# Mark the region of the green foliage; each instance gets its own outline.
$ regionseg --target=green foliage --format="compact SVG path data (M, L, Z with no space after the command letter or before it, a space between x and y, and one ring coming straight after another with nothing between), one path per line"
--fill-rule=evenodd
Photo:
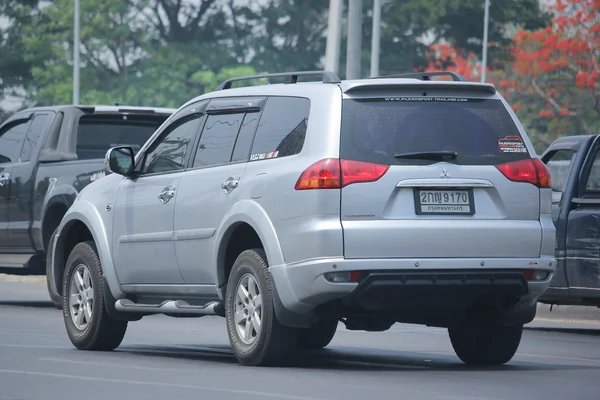
M230 77L266 72L320 69L325 55L328 0L299 1L295 0L266 0L262 2L230 0L81 0L81 53L80 74L81 104L111 104L117 101L128 104L176 107L190 99L213 89L221 82ZM10 23L0 34L0 89L4 95L15 93L22 95L27 105L72 103L73 43L73 0L0 0L0 12ZM427 66L430 42L450 41L460 48L480 54L483 28L483 0L383 0L380 72L384 74L403 72ZM549 19L539 11L537 0L492 0L490 41L500 44L490 49L490 63L501 68L509 57L501 49L509 40L505 30L513 25L530 29L545 26ZM372 25L372 0L364 0L362 76L368 76ZM552 129L532 113L525 122L544 134ZM339 74L344 78L346 45L342 40ZM239 86L265 82L253 81L234 84ZM526 104L530 99L523 94L522 103Z

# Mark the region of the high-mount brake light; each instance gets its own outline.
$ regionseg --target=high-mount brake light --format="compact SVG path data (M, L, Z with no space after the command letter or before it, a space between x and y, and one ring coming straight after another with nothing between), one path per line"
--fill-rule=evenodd
M551 180L549 171L545 164L539 159L535 158L498 165L496 167L507 179L517 182L525 182L530 183L540 188L551 188Z
M339 189L354 183L367 182L373 182L378 180L390 169L389 165L384 165L372 163L350 160L341 160L333 158L329 158L318 161L307 168L300 176L295 186L295 190L326 189Z

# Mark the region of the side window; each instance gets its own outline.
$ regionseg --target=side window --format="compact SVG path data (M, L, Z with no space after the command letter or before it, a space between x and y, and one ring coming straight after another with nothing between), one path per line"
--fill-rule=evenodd
M597 149L594 158L592 165L589 171L585 188L585 195L591 195L595 197L600 196L600 149Z
M144 156L144 162L141 169L141 174L163 173L176 171L184 169L187 157L190 151L190 147L194 140L199 128L199 123L202 116L201 113L193 116L176 121L170 126L166 130L148 149Z
M282 97L270 97L267 102L262 114L252 149L252 155L251 159L260 159L267 158L271 156L278 158L294 155L300 153L304 144L310 108L310 101L304 98ZM271 155L270 152L277 152Z
M559 150L554 153L546 163L550 173L553 194L552 197L552 201L556 203L560 201L566 185L566 177L573 159L576 153L574 150L568 150Z
M260 112L254 112L252 113L247 113L244 118L241 128L236 141L231 161L233 162L242 161L248 161L252 144L258 124L260 116Z
M0 164L5 163L17 162L19 158L20 152L27 133L27 128L29 125L29 120L10 125L7 129L0 132Z
M21 151L20 158L21 161L27 161L31 160L32 153L34 152L37 147L38 143L40 139L43 135L47 128L48 124L52 119L50 114L43 113L45 114L37 114L34 118L29 127L27 135L25 142Z
M200 138L198 147L192 167L201 167L229 163L237 136L244 116L241 112L236 114L230 114L208 115Z

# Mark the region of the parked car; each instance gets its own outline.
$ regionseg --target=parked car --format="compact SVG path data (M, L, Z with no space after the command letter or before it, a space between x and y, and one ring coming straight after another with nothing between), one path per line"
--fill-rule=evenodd
M397 322L446 327L459 359L470 364L504 364L512 358L519 346L523 326L535 317L537 300L547 287L555 269L555 229L550 215L551 195L549 171L537 156L517 117L492 84L468 82L456 73L427 73L342 81L332 72L310 71L235 78L223 82L216 90L187 102L157 131L135 156L132 148L120 145L107 152L106 165L113 173L81 191L58 228L52 252L52 278L63 297L63 314L68 336L77 349L110 350L120 345L129 323L148 315L194 316L217 315L225 317L228 337L236 357L242 365L266 365L289 361L296 350L328 346L341 320L349 330L385 331ZM261 78L283 78L289 83L232 88L233 82ZM434 75L450 75L454 81L430 81ZM319 82L296 82L311 76L322 77Z
M105 176L104 157L109 148L120 145L128 145L137 150L172 113L175 109L120 106L83 106L65 105L61 106L30 108L17 112L0 125L0 268L14 269L26 274L44 272L46 268L46 255L51 236L79 192L89 183ZM60 307L62 299L53 287L48 285L50 296L56 306Z
M550 171L552 182L552 214L557 236L556 247L557 269L548 289L540 298L540 302L558 305L579 305L600 306L600 135L578 135L560 138L551 144L542 155L541 158Z

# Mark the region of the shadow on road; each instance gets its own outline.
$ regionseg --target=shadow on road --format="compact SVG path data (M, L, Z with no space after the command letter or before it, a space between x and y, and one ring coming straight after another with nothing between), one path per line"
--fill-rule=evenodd
M508 372L523 371L537 371L584 370L596 369L600 370L600 366L529 362L518 359L507 365L495 367L472 367L464 364L454 356L447 355L347 347L333 347L322 350L302 352L281 366L296 369L370 371L418 371L422 370L443 371L504 371ZM137 355L184 360L193 360L224 363L225 364L238 364L230 348L225 346L134 346L130 345L121 347L116 351L133 355Z
M42 308L54 308L51 302L49 301L22 300L0 300L0 306L12 306L21 307Z
M553 327L530 327L529 330L534 331L548 332L559 333L574 334L594 336L600 336L600 328L575 328Z

